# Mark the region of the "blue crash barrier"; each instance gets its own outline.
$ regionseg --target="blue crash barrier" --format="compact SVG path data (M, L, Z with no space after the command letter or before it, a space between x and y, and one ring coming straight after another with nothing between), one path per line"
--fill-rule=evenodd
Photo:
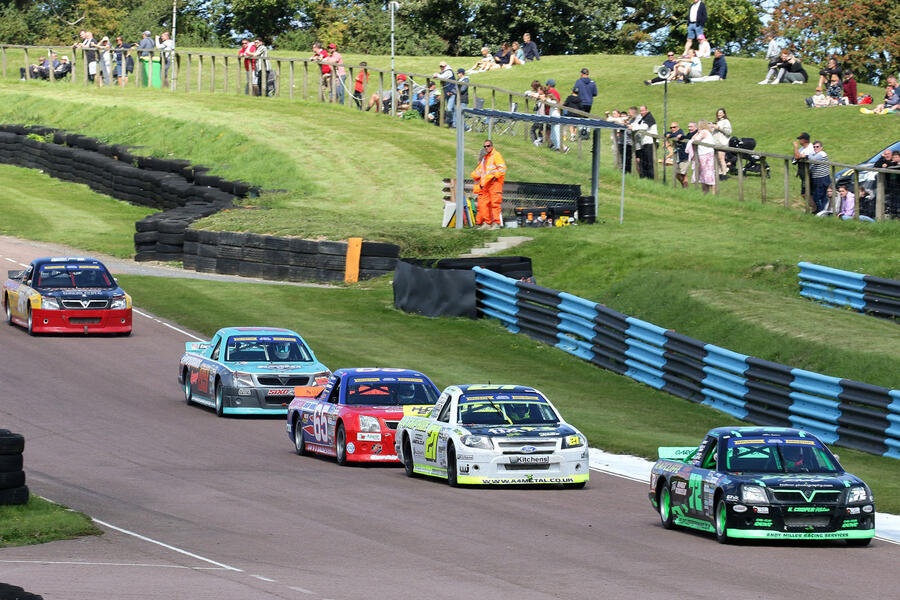
M856 311L874 314L882 317L900 318L900 281L875 277L801 261L798 265L800 269L799 274L800 294L807 298L835 306L849 307Z
M499 319L511 332L522 333L599 366L687 400L706 405L741 419L761 425L798 427L811 431L828 443L900 459L900 391L811 372L752 357L699 341L573 295L513 279L480 267L474 267L479 315ZM801 263L801 279L820 286L847 285L841 294L866 293L867 286L876 285L880 294L893 289L889 281L813 265L815 272Z

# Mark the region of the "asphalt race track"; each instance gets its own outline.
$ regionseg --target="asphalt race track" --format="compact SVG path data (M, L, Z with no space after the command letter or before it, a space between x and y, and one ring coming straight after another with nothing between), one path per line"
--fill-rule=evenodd
M0 426L26 434L25 469L33 492L93 516L105 535L36 546L0 549L0 582L18 585L49 600L141 599L246 600L273 598L323 600L503 598L529 599L572 598L832 598L896 598L900 545L875 540L869 548L848 548L841 543L750 543L722 547L709 535L663 530L649 504L643 484L594 472L586 490L532 489L452 489L437 480L408 479L399 467L338 467L332 460L295 456L281 419L218 419L211 410L185 405L176 377L177 361L192 333L136 311L132 337L29 337L22 328L0 325ZM40 254L33 244L6 239L0 245L0 263L12 269Z

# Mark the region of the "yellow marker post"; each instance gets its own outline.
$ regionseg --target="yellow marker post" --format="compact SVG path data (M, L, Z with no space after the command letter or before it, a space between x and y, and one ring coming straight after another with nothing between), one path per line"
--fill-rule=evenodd
M347 283L354 283L358 281L359 275L359 266L361 251L362 238L356 237L348 239L348 244L345 265L345 277L344 281Z

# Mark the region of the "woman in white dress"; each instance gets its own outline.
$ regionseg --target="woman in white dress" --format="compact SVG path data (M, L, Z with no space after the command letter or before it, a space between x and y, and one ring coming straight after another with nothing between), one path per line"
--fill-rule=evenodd
M732 126L724 108L719 108L716 113L716 121L712 124L711 129L713 133L713 140L716 145L728 147L730 139L732 135ZM716 151L718 170L720 180L726 180L728 171L725 159L725 151Z
M688 142L686 147L693 166L692 183L700 182L704 193L715 192L716 180L716 172L713 148L696 144L703 142L708 144L713 143L711 125L708 121L702 120L698 123L697 133ZM696 160L693 158L696 153Z

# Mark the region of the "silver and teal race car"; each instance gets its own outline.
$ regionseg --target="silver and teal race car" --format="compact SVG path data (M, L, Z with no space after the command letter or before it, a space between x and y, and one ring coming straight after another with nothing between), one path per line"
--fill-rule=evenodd
M422 474L445 478L451 486L463 484L503 485L534 484L558 484L572 488L583 488L589 478L588 440L578 430L566 423L545 395L533 388L513 385L461 385L445 388L429 416L404 416L399 423L394 440L397 455L409 476Z
M871 491L861 479L845 471L827 447L813 435L800 429L769 427L720 427L709 431L704 440L697 447L660 447L659 458L651 471L649 499L658 512L664 529L680 526L714 533L721 544L738 539L843 540L850 545L867 545L875 534L875 507Z
M254 327L221 328L209 342L185 342L186 351L179 363L178 376L187 404L196 403L214 408L217 416L232 415L285 415L294 397L315 397L323 388L332 373L319 361L298 333L286 329Z

